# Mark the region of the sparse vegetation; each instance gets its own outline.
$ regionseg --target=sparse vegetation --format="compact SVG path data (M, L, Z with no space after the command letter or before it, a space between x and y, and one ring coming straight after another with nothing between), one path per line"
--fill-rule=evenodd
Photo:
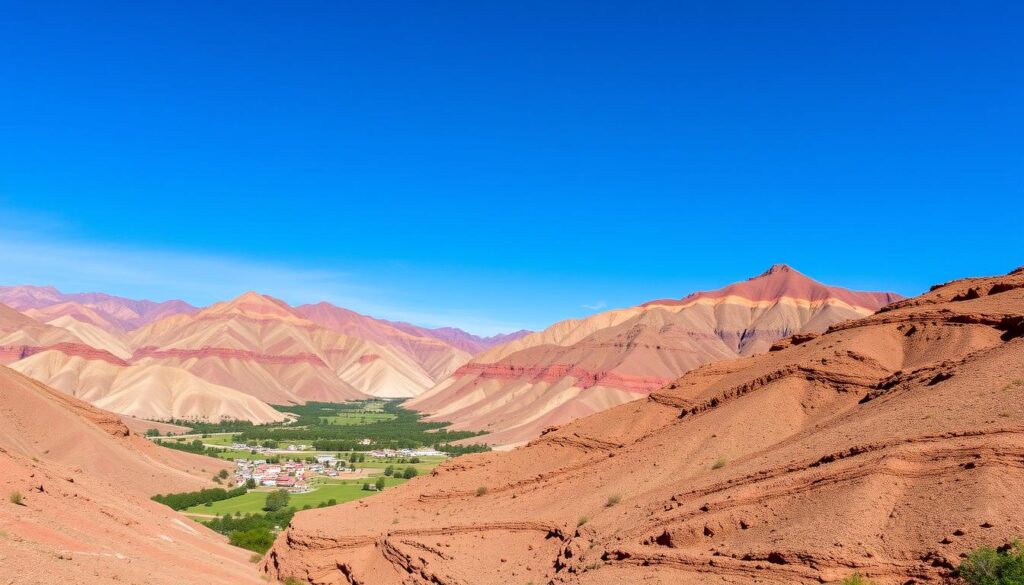
M968 554L966 559L959 568L960 577L970 585L1019 585L1024 584L1024 545L1019 541L1015 541L1012 546L997 549L990 547L982 547Z
M577 523L577 527L580 527L584 525L588 522L589 518L586 516L582 516L578 519Z
M154 442L161 446L191 453L216 457L221 453L221 449L206 447L201 440L196 439L188 443L182 439L177 439L174 441L167 441L160 439L155 439Z
M234 517L229 514L202 523L216 532L226 535L232 545L259 553L259 555L253 555L252 562L259 562L262 556L272 545L277 530L288 526L295 512L294 507L278 511L262 514L247 514L243 517Z
M251 563L258 563L262 560L263 556L264 555L257 553L255 553L249 557L251 558L249 559Z
M19 491L15 491L10 494L9 499L12 504L19 505L23 505L23 496Z
M240 487L230 490L226 490L222 488L218 488L206 489L194 492L171 493L164 495L158 495L151 497L152 500L170 507L175 510L182 510L191 507L201 505L212 505L212 502L224 500L246 494L248 490L244 487Z
M712 466L712 469L720 469L726 466L727 462L728 461L724 458L720 458L716 460Z
M264 529L255 528L249 530L232 532L229 536L229 543L235 546L249 550L260 552L268 550L273 543L274 539L274 534L268 530Z
M873 583L861 577L859 573L855 573L842 581L842 585L873 585Z
M476 497L480 497L486 495L488 492L488 488L485 486L479 486L476 490Z
M608 497L606 503L606 507L612 507L618 504L621 500L621 496L617 494Z

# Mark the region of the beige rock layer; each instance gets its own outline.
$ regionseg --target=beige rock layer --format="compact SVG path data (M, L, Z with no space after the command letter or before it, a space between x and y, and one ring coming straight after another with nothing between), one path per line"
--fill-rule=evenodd
M645 397L561 427L514 451L461 457L437 468L432 474L363 501L298 514L289 530L281 534L262 568L268 574L314 584L432 585L534 583L606 585L625 583L672 584L811 584L839 581L857 571L881 585L946 582L964 552L984 544L998 546L1024 534L1024 284L1024 268L1006 276L954 282L870 316L838 324L822 335L797 335L773 345L774 351L702 366Z

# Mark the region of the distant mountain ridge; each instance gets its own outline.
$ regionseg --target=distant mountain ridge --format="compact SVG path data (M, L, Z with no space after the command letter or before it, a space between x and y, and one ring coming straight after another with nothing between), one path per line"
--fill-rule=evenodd
M265 423L283 418L271 405L298 403L310 400L339 401L377 397L413 397L434 385L473 357L466 349L487 346L497 338L480 338L454 328L431 330L406 324L401 327L327 303L291 307L284 301L252 291L202 309L181 301L139 301L98 293L62 293L53 287L9 286L0 288L0 362L64 391L112 411L141 418L239 418Z
M51 286L20 285L16 286L0 286L0 303L21 311L28 311L31 316L46 319L68 314L77 319L106 328L118 328L127 331L171 315L196 313L200 309L180 300L157 302L146 300L137 300L100 293L63 293Z
M431 329L417 326L403 322L395 322L385 321L393 326L408 333L419 336L429 336L443 341L474 355L491 348L525 336L533 331L522 329L517 331L485 337L474 335L457 328L445 327Z
M481 353L435 387L408 402L408 406L432 415L434 419L455 422L455 428L492 431L487 439L496 444L515 444L537 436L547 426L560 424L641 397L701 364L764 352L775 342L796 333L820 333L838 321L865 316L902 296L886 292L862 292L820 284L782 263L755 277L714 291L693 293L681 299L656 300L638 306L608 311L582 319L566 320Z

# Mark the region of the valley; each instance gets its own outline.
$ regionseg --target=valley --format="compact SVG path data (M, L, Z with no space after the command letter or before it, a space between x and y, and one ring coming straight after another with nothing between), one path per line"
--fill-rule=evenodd
M1014 490L1019 413L1012 393L1024 387L1020 322L1024 319L1024 272L947 283L912 299L882 297L819 285L787 267L774 269L739 286L601 315L596 326L558 325L533 340L527 335L476 358L502 364L476 376L508 382L519 409L533 407L531 384L565 389L562 376L577 388L569 397L602 392L602 384L628 384L636 398L546 427L509 452L490 452L502 430L466 430L421 407L425 401L450 394L458 417L485 395L476 386L440 387L419 399L364 397L335 403L316 399L274 406L277 420L130 418L131 428L112 415L5 368L4 386L22 393L8 404L2 448L15 478L6 483L13 506L0 513L0 530L14 529L44 556L35 558L46 575L81 569L81 559L62 568L41 560L56 558L90 559L90 550L113 561L93 566L114 581L132 573L117 564L119 552L90 544L60 524L68 513L43 498L79 498L78 488L47 487L62 476L69 487L79 481L68 476L82 473L84 487L98 481L90 498L116 498L113 494L129 490L126 518L142 518L195 536L196 544L244 566L247 557L266 580L331 585L342 583L447 585L526 581L558 584L612 584L642 576L645 583L838 583L860 574L878 584L952 582L961 563L955 555L1007 543L1023 531ZM49 400L82 429L71 452L35 422L41 420L33 401ZM680 341L727 348L743 356L673 363ZM673 380L637 385L629 370L658 355L658 368L671 367L683 372ZM571 352L605 351L616 366L600 377L585 373L587 362L559 365ZM706 318L719 322L743 306L742 335L718 326L712 338L706 332ZM8 314L9 336L34 330L34 322ZM125 473L119 466L162 461L160 471ZM163 554L137 547L142 566L159 566ZM541 347L549 365L521 367ZM84 519L106 513L89 503L75 512ZM865 299L892 301L872 312L856 305ZM878 501L888 516L865 513L866 501ZM257 579L253 565L228 571ZM0 539L0 555L23 547ZM24 521L46 527L45 534L26 532ZM36 489L31 482L42 469L48 479ZM816 546L823 538L835 543L827 552ZM28 449L22 437L26 430L36 437Z
M1024 2L707 2L594 0L549 2L62 2L4 2L0 31L0 585L1024 585Z

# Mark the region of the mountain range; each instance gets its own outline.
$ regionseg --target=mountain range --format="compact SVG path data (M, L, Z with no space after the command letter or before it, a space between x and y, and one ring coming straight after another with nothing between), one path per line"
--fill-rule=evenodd
M153 445L134 431L153 425L108 412L0 365L0 488L8 499L0 509L0 566L10 582L174 583L244 584L266 582L407 584L530 583L690 585L744 583L803 585L843 581L855 573L880 585L959 582L956 570L967 551L1006 544L1024 533L1024 466L1024 400L1024 266L1004 276L954 280L908 300L826 287L782 266L726 289L637 306L631 320L655 310L717 319L716 339L739 356L698 365L632 401L546 430L517 450L460 456L403 485L367 499L298 513L254 571L247 552L227 545L223 537L149 499L153 494L207 488L224 462ZM163 368L199 378L206 346L226 351L252 342L253 322L269 331L246 358L218 357L243 362L242 370L313 363L296 357L309 339L322 341L311 353L325 360L324 347L367 323L345 311L322 311L338 319L330 328L275 299L252 293L208 308L166 315L117 335L89 322L125 345L126 357L91 345L59 315L46 322L0 305L0 332L16 365L40 355L84 353L79 359L136 368ZM524 338L483 352L510 356L533 347ZM137 339L149 326L153 349L140 358ZM284 344L287 326L311 331ZM864 303L891 301L868 315ZM742 305L752 327L740 332ZM582 336L613 330L629 318ZM835 320L842 309L861 316Z
M695 320L718 326L711 342L722 351L749 355L702 365L633 401L561 426L515 450L462 456L401 487L356 503L298 514L260 566L269 577L319 585L364 583L377 585L499 583L702 585L757 583L765 585L959 583L957 569L968 552L985 545L1006 550L1024 531L1024 301L1024 267L1004 276L967 279L939 285L920 297L894 302L871 314L825 326L815 312L866 312L865 304L889 299L816 288L793 302L760 304L767 280L801 283L799 276L781 269L720 292L637 308L617 326L609 316L603 324L609 331L630 332L638 323ZM739 329L764 318L791 335L777 342L764 335L741 335ZM969 582L1012 583L1010 577ZM795 307L801 327L789 320ZM493 355L516 355L504 347ZM673 348L687 337L675 335ZM593 335L584 331L574 344Z
M180 301L161 302L139 301L98 293L64 294L51 287L16 286L0 288L0 361L23 373L113 412L149 419L246 419L260 424L284 419L271 405L301 403L308 400L341 401L374 397L410 397L424 392L472 357L466 349L480 350L527 332L484 339L453 328L429 329L379 320L326 303L293 307L277 299L253 292L201 309Z
M490 431L485 440L498 445L516 445L539 435L544 429L643 397L691 369L706 363L766 352L774 342L795 334L821 333L834 323L871 314L901 296L891 293L859 292L820 284L786 265L779 264L754 278L713 291L695 293L680 299L655 300L633 307L603 312L583 319L571 319L487 350L456 370L451 376L407 403L409 407L429 413L433 419L453 422L453 428Z
M101 293L62 293L53 287L13 286L0 288L0 360L20 372L112 412L145 419L245 419L260 424L285 419L273 406L317 401L336 402L370 398L411 398L407 406L428 414L431 420L450 421L455 429L489 432L483 440L495 445L518 445L550 427L639 398L700 364L763 352L775 341L793 334L819 332L839 321L865 315L900 297L891 293L866 293L822 285L785 265L776 265L761 275L724 288L559 322L540 332L521 331L485 338L454 328L431 329L374 318L325 302L296 306L254 291L201 309L182 301L139 301Z

